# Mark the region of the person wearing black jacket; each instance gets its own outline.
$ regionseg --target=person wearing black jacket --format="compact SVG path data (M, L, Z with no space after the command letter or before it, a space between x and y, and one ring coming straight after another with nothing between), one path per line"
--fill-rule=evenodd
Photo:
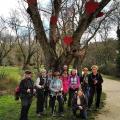
M79 90L77 93L77 90L72 100L72 109L74 116L77 116L76 112L79 110L80 112L80 117L85 120L87 120L87 101L85 96L82 90Z
M18 120L28 120L28 112L32 102L32 99L34 92L35 94L34 83L31 78L32 77L32 73L29 71L25 71L24 77L23 81L22 79L19 86L20 92L20 96L22 108L21 106L21 112L20 119Z
M83 69L83 73L81 77L80 78L81 87L84 94L87 100L88 103L89 95L89 91L90 87L89 89L88 78L88 74L89 76L88 72L88 68L86 67L84 68Z
M92 73L90 75L89 73L88 80L90 88L90 92L88 104L88 108L90 108L93 102L94 95L96 94L96 100L95 98L96 102L96 109L98 109L100 105L101 94L102 92L102 87L103 79L100 73L98 73L98 66L94 65L90 68L92 69Z

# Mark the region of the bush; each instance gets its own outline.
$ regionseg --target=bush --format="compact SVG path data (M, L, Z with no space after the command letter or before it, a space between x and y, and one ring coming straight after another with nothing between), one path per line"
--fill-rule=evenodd
M101 66L100 67L100 72L104 74L109 75L117 76L118 72L117 74L117 69L115 64L108 62L108 63Z

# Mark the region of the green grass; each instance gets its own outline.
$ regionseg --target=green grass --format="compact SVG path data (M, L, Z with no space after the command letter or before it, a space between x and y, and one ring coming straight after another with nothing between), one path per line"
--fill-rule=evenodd
M0 66L0 79L1 77L0 81L1 85L0 83L0 91L5 91L9 93L13 93L16 86L21 78L21 73L22 73L20 68L16 67L2 66Z
M18 120L20 112L20 99L19 101L15 101L14 98L15 97L11 95L7 95L5 96L1 96L0 99L0 120ZM70 109L68 109L65 105L65 116L63 117L52 117L50 113L50 108L48 111L47 109L47 114L44 116L40 118L37 117L36 114L36 98L34 98L29 112L29 120L41 120L39 119L43 120L75 120L73 119L78 120L80 120L80 118L75 119L73 116L73 115ZM95 120L95 116L100 113L99 112L99 111L97 112L93 111L88 113L89 119L90 120ZM102 102L101 107L104 107L104 101L106 97L106 96L103 92L102 97Z
M0 66L0 91L4 91L2 90L9 92L9 93L13 93L15 88L22 78L23 74L24 71L19 67L4 66ZM35 74L33 76L35 79Z
M0 66L0 72L2 72L7 73L5 74L9 77L8 78L15 80L19 80L21 77L22 70L21 69L17 67L13 67L7 66L8 67L4 66Z

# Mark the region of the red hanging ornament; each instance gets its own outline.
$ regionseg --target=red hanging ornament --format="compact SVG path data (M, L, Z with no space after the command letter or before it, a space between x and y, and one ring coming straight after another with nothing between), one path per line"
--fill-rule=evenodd
M70 36L65 36L63 40L64 42L64 44L69 45L71 45L73 41L73 38Z
M28 5L36 5L37 4L37 0L27 0Z
M99 7L99 3L94 1L95 0L90 0L90 1L86 3L85 8L86 13L89 15L93 14ZM104 14L105 13L101 12L95 17L97 18L98 17L102 17Z
M90 1L86 3L85 8L86 13L89 15L93 14L99 6L99 3L98 2Z
M57 24L57 20L58 20L56 16L51 16L50 21L50 22L52 25L56 25Z

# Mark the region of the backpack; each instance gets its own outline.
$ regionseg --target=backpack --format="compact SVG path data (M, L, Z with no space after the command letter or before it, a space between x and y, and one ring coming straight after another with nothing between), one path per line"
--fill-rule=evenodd
M15 93L14 96L15 94L15 99L16 101L19 100L20 96L20 89L18 85L15 89Z

